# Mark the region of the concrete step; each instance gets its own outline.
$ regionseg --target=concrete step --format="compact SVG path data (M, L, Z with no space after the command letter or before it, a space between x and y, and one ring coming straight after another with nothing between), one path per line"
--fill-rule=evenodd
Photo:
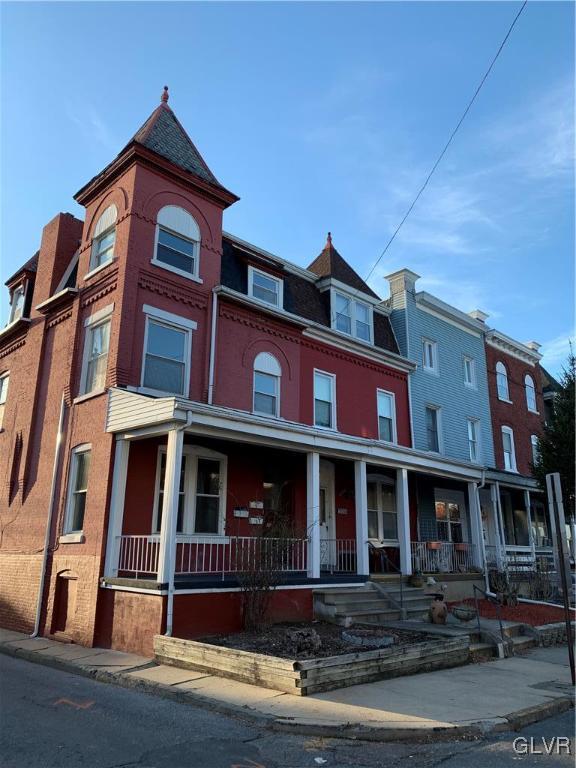
M533 647L537 644L535 639L530 636L523 636L519 635L511 637L511 639L513 644L514 652L527 650Z
M475 642L470 644L470 656L472 661L480 661L494 658L497 654L496 646L491 643L481 642Z
M360 592L354 595L333 593L327 594L315 593L315 596L321 598L324 603L328 605L335 605L354 602L358 600L376 602L386 600L375 591L367 591L365 592Z
M355 601L351 601L334 603L325 603L323 604L333 609L336 614L348 614L355 611L372 612L377 612L391 608L395 608L386 601L382 600L370 600L360 599Z
M378 612L351 612L347 614L337 614L332 620L339 624L344 625L350 620L355 624L370 624L379 625L387 622L400 620L400 611L390 609Z

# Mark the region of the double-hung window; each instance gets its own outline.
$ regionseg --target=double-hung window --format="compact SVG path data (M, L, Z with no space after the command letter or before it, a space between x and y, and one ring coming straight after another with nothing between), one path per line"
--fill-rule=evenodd
M196 322L163 311L145 304L146 327L142 374L142 388L167 393L187 396L189 392L190 367L192 338L192 332L197 326Z
M155 265L200 282L199 268L200 230L193 216L179 206L164 206L158 213L157 219L155 251L152 261Z
M0 376L0 429L2 429L4 416L5 404L7 399L9 382L9 373L5 373Z
M532 377L528 374L526 374L524 380L527 406L528 410L537 414L536 391L534 381Z
M395 397L393 393L386 392L378 389L377 394L378 422L378 426L379 440L387 442L396 442L396 424L395 401Z
M248 294L259 301L281 309L283 308L283 281L279 278L273 276L250 266L248 270Z
M480 422L476 419L468 419L467 422L468 444L470 461L476 463L480 462Z
M160 532L162 519L165 485L166 463L166 452L161 449L159 457L159 464L157 482L156 505L155 523L154 528L155 532ZM189 456L183 452L180 471L178 495L177 533L182 533L184 529L184 515L186 499L186 489L187 467Z
M265 352L258 354L255 359L254 366L253 401L253 411L256 413L278 417L280 414L280 392L281 370L279 363L273 355Z
M426 406L425 412L426 434L426 443L428 451L436 452L440 452L440 409L433 406Z
M335 396L335 375L314 371L314 425L318 427L323 427L332 429L336 429Z
M473 358L466 356L463 358L464 376L464 381L465 385L472 388L476 386L475 369L475 362Z
M335 316L333 326L341 332L367 342L372 342L372 310L369 304L352 298L342 293L336 291L334 294L334 302Z
M85 341L82 376L80 394L86 394L104 389L106 378L111 323L110 316L115 305L111 305L89 317L85 322Z
M397 509L395 495L395 488L392 480L376 475L368 476L367 483L368 538L383 541L397 542L398 538Z
M502 436L503 453L504 461L504 470L517 472L516 463L514 440L513 430L509 427L504 426L501 428Z
M499 360L496 365L497 394L499 399L505 401L510 401L509 395L508 376L506 366Z
M25 297L25 289L23 284L20 284L13 289L10 308L9 324L10 323L14 322L22 317L24 309Z
M99 218L94 230L90 262L90 270L94 270L113 260L114 252L116 229L117 211L116 205L110 205L102 214Z
M80 533L83 529L91 454L91 446L79 446L72 452L65 523L65 533Z
M423 366L423 370L429 373L438 374L438 347L437 343L428 339L423 339L422 346Z

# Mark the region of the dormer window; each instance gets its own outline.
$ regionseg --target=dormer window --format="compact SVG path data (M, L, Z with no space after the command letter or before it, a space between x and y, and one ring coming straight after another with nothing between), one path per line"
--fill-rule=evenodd
M267 273L261 271L249 265L248 272L248 295L262 302L278 308L283 308L283 281Z
M14 288L12 294L10 315L9 319L9 323L15 322L22 317L24 309L25 295L25 289L23 283Z
M116 228L117 210L116 205L110 205L102 214L98 220L94 230L90 264L90 272L112 261L114 254Z
M334 291L334 301L335 315L333 323L333 327L346 334L368 342L372 342L372 311L370 305L339 292Z
M194 218L185 210L176 206L166 206L159 211L157 218L156 241L152 263L158 266L194 280L200 283L199 271L200 229Z

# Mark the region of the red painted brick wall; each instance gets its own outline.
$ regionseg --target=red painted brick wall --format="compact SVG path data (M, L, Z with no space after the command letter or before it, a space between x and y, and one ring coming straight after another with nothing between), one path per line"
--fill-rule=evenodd
M501 427L506 426L513 428L517 468L520 474L531 475L532 454L531 435L540 435L543 428L544 408L540 367L531 365L486 343L486 355L490 404L494 441L496 468L504 470L504 462ZM500 360L507 368L510 403L504 402L497 397L496 365ZM532 377L535 384L538 415L528 410L525 391L524 378L527 373Z

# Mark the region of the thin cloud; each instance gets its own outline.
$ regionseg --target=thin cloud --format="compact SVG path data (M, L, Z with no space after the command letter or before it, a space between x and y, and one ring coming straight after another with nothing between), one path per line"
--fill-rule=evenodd
M66 108L67 117L80 129L83 134L90 142L94 142L112 151L118 151L119 147L119 143L107 124L101 117L96 110L93 105L87 104L82 105L69 103Z
M568 331L542 344L540 352L543 356L542 360L542 364L553 373L560 373L567 360L571 350L576 349L574 345L576 336L574 331Z

